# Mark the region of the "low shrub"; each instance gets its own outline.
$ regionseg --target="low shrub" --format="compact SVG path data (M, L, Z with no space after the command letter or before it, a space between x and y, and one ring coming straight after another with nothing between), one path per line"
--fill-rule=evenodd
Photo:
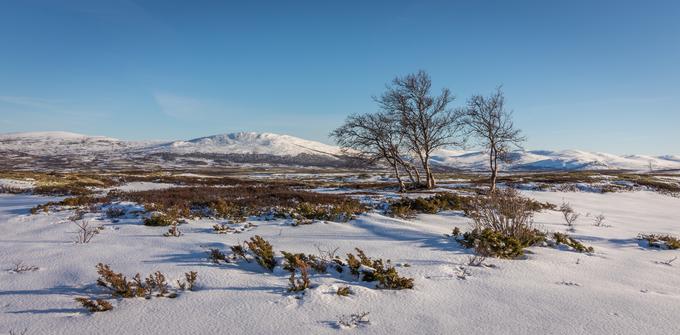
M358 276L361 275L361 279L368 282L377 281L378 283L376 287L380 289L389 289L393 290L412 289L414 285L414 278L400 277L394 266L392 266L390 260L384 261L381 259L371 259L360 249L356 247L357 257L350 253L347 254L347 265L350 269L351 273Z
M164 233L163 236L168 237L178 237L182 236L182 232L180 231L176 222L174 222L170 227L168 230L168 232Z
M275 259L275 252L274 252L271 244L260 236L256 235L249 240L245 242L251 252L254 256L256 262L264 268L272 272L274 269L277 263Z
M242 245L233 245L235 246L231 246L230 248L235 258L240 258L246 261L246 262L250 262L247 257L246 254L246 252Z
M565 245L579 252L594 253L594 248L590 246L586 246L580 242L574 239L568 235L563 233L556 232L552 234L555 244L560 245Z
M674 250L680 248L680 239L671 235L667 234L639 234L637 239L646 241L649 247Z
M141 279L139 273L134 276L132 281L128 281L126 277L120 273L117 273L110 269L109 265L99 263L96 268L100 277L97 281L98 285L108 289L114 298L121 297L121 298L142 297L147 295L148 291Z
M369 312L362 312L360 313L356 313L349 315L344 315L340 317L338 321L338 325L342 328L354 328L362 326L370 325L370 321L368 318Z
M291 253L284 251L280 251L284 257L284 261L282 265L283 269L290 271L294 271L296 267L298 261L304 262L308 267L312 268L315 272L320 273L327 273L328 261L319 256L313 255L312 254L306 255L302 253Z
M79 208L84 207L89 207L101 203L105 203L111 200L107 197L99 197L86 195L80 196L67 198L61 201L55 202L50 202L36 206L31 209L31 214L36 214L40 212L48 212L51 207L70 207L68 208L77 207Z
M293 256L292 262L292 268L291 273L289 279L289 286L288 290L291 292L298 292L303 291L310 287L309 272L310 266L298 256ZM296 273L298 270L300 274L299 278L296 278Z
M524 243L515 237L504 234L502 232L494 230L490 228L474 229L472 231L464 233L458 241L464 248L473 248L476 254L486 257L508 258L509 259L516 258L523 255L525 248L534 244Z
M144 225L149 226L169 226L173 225L176 221L176 219L166 214L160 213L153 213L152 215L148 217L143 219L143 221Z
M42 195L57 196L74 196L91 194L93 192L86 187L75 185L41 185L43 186L38 186L33 189L33 193Z
M208 255L208 260L216 264L217 264L221 261L225 261L227 260L227 256L221 251L218 249L214 248L209 250Z
M197 272L193 271L192 271L185 273L185 281L181 282L179 280L177 281L178 285L181 290L185 290L194 291L195 287L195 283L198 277L198 276Z
M82 297L78 297L74 299L74 300L93 313L98 312L102 312L112 310L113 306L108 301L101 299L97 299L95 300Z
M351 293L351 288L348 286L342 286L337 289L336 294L339 296L349 296Z
M288 186L284 186L273 183L264 185L238 185L230 188L218 187L180 187L161 190L119 193L119 197L124 200L144 204L147 209L152 208L159 211L167 212L171 209L175 210L180 217L195 216L210 216L226 218L238 222L243 222L247 216L267 214L273 212L279 216L295 216L332 221L347 221L353 216L366 210L358 201L346 196L325 194L296 190Z
M147 292L150 294L155 291L157 292L156 295L158 297L162 297L169 293L168 286L165 275L159 271L151 274L145 279L146 287Z
M128 298L139 297L150 298L154 295L157 297L163 297L176 298L177 292L171 292L165 275L159 271L151 274L143 280L139 273L132 277L132 280L128 280L123 274L114 272L108 265L100 263L96 266L97 271L100 276L97 281L97 285L108 289L113 298ZM193 289L197 276L196 272L192 271L184 274L186 281L184 285L180 285L180 289L188 288Z
M442 211L451 210L462 210L467 202L468 198L452 193L439 193L431 197L425 198L420 197L415 199L407 198L403 198L390 204L389 209L390 214L394 216L408 218L420 213L435 214Z
M10 272L17 273L31 272L39 270L39 267L32 265L25 264L23 261L19 261L14 263L11 269L9 269Z
M224 234L235 233L238 231L237 230L224 223L220 223L212 226L214 232L218 234Z
M126 213L125 209L120 207L114 207L112 206L107 209L105 213L107 218L113 218L111 219L119 218L125 215Z
M487 257L514 258L521 256L524 248L537 244L545 240L545 235L533 227L533 215L536 210L535 201L521 196L515 189L503 189L486 196L478 196L470 200L464 212L473 220L471 231L465 233L457 239L460 244L467 248L473 248L477 254Z

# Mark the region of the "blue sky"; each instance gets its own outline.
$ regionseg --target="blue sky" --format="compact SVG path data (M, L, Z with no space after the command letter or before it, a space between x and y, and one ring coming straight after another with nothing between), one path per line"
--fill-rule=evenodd
M299 1L52 1L0 1L0 132L62 130L127 139L182 139L235 131L263 131L289 134L330 143L327 134L350 113L376 111L371 95L379 95L390 78L423 69L430 72L436 87L448 86L457 97L452 106L462 105L469 94L490 92L501 83L518 125L528 137L527 149L580 149L619 153L680 154L680 1Z

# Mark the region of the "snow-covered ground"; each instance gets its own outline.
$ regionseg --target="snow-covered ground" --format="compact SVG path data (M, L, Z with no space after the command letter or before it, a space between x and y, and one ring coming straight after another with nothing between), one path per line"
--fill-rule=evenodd
M470 254L444 235L455 226L466 227L468 219L455 212L419 216L416 220L407 221L370 213L348 223L319 223L291 228L282 221L256 221L257 226L241 234L221 235L212 233L212 220L198 220L179 227L185 235L178 238L162 237L167 228L142 226L139 219L123 219L115 223L88 213L87 219L105 228L88 244L74 244L76 227L66 219L70 212L30 215L30 207L55 199L35 196L0 194L0 268L0 333L28 329L27 334L332 334L346 332L372 334L680 334L680 264L657 264L679 255L678 251L651 250L640 246L634 237L641 232L672 233L680 232L680 199L647 192L597 194L588 193L524 192L537 199L558 204L566 200L583 216L577 221L574 236L596 249L592 256L568 251L533 247L525 260L488 260L495 268L467 267L467 279L458 277ZM275 250L316 253L318 248L338 248L341 256L359 246L370 256L391 259L394 264L410 264L397 268L401 275L415 278L414 290L390 291L372 289L370 284L351 281L333 275L312 275L313 287L300 299L286 291L288 273L278 270L268 274L256 266L216 265L206 261L206 249L217 248L224 250L257 234L272 242ZM100 262L110 264L113 270L130 275L162 270L173 282L189 270L198 271L198 291L182 293L178 298L129 299L115 300L113 311L90 314L72 300L78 296L103 296L103 290L95 285L97 275L94 266ZM371 324L351 330L339 329L336 322L341 315L368 311ZM559 212L548 212L537 215L535 222L546 230L566 231ZM19 261L39 267L37 271L14 273L6 271ZM346 298L334 294L339 285L350 285L355 293ZM592 226L593 217L601 213L606 216L605 227Z

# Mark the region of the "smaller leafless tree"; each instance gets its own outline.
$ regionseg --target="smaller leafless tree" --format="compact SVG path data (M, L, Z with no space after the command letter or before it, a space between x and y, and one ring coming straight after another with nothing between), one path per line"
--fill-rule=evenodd
M594 219L594 225L600 227L604 225L604 222L606 218L603 214L598 214Z
M490 179L490 192L495 191L498 172L498 166L499 160L502 162L510 162L509 152L512 147L521 148L521 143L525 141L525 137L521 135L521 131L515 128L512 118L512 112L505 109L505 98L500 86L494 93L487 97L480 95L474 95L467 101L467 106L464 110L464 121L468 131L485 149L488 153L489 166L491 174Z
M99 233L99 227L91 226L88 220L82 220L80 221L72 221L77 228L78 228L77 235L76 243L82 244L89 243L93 237Z
M569 203L562 203L562 204L559 209L562 214L567 226L569 231L574 231L575 229L574 225L576 221L580 216L580 214L575 212Z
M401 171L405 171L413 183L415 181L414 176L419 179L418 173L407 154L403 134L398 128L398 120L392 115L384 113L375 113L373 114L357 114L349 116L343 125L333 131L331 135L347 154L353 154L370 162L382 161L390 166L399 184L400 191L404 191L406 187L403 181Z

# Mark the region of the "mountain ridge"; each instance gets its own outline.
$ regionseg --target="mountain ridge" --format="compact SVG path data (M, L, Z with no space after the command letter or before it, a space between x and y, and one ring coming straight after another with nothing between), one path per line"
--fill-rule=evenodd
M266 164L270 162L274 164L306 166L343 166L343 159L349 159L339 147L283 134L249 132L224 133L186 140L166 141L129 141L103 136L93 136L61 131L33 132L0 134L0 152L9 159L28 156L42 158L60 157L62 161L96 161L100 164L117 160L138 160L151 158L162 166L164 160L181 165L189 161L195 164L202 159L207 164ZM568 171L591 170L650 170L667 170L680 169L680 155L617 155L606 153L571 149L558 151L546 150L513 151L509 153L510 163L502 163L500 169L507 171ZM488 157L481 151L451 150L443 149L433 153L432 160L434 165L444 168L478 171L485 171Z

